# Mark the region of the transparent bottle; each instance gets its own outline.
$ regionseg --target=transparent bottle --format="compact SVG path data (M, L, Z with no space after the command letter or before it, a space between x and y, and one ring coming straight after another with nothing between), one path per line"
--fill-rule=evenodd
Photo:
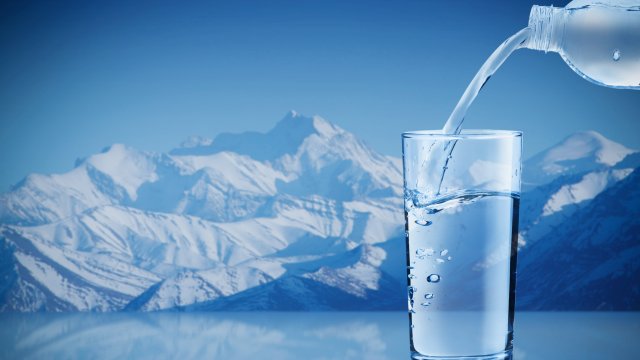
M572 69L584 78L596 84L616 88L640 90L640 0L575 0L563 8L544 6L533 6L530 14L529 25L530 33L529 38L523 45L529 49L557 52Z

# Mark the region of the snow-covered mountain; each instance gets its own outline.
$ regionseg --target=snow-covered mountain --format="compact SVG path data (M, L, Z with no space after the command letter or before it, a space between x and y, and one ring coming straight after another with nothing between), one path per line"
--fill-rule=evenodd
M600 134L592 131L574 133L557 144L526 161L523 166L523 189L520 224L520 243L531 243L541 238L571 218L577 210L585 207L602 192L626 177L639 165L631 161L638 153L619 144L605 138Z
M384 266L388 254L382 245L402 233L401 174L399 161L376 153L351 134L319 117L307 117L291 112L268 133L221 134L214 141L191 139L168 154L147 153L119 144L108 147L100 153L79 161L74 169L65 174L29 176L0 197L2 264L1 309L22 311L49 310L91 310L102 311L128 309L154 310L188 306L229 296L267 284L302 279L307 288L331 287L351 297L364 298L371 292L384 292L380 287L381 278L395 292L402 292L402 264Z
M640 168L636 168L630 175L599 195L587 205L577 210L559 226L528 247L519 253L518 306L525 309L536 310L640 310L640 216Z
M0 311L77 310L95 311L184 309L188 310L399 309L406 308L401 160L376 153L350 133L317 116L309 118L291 111L268 133L222 134L212 140L195 136L168 153L146 153L118 143L77 162L75 169L60 175L31 174L0 197ZM521 274L532 274L557 251L586 249L582 245L597 228L574 221L617 221L627 229L601 238L600 248L618 249L623 259L632 259L625 251L637 245L637 198L618 196L636 191L640 155L593 132L577 133L525 163L524 178L528 188L522 197ZM585 293L592 285L587 279L623 279L636 273L637 261L612 261L592 275L597 260L583 259L572 267L571 281ZM519 292L527 308L535 308L539 297L544 296L535 280L524 277ZM612 303L611 308L640 308L631 288L615 290L630 301ZM624 213L610 212L611 206L632 208ZM570 285L558 274L556 286ZM543 308L554 308L556 300L545 302ZM596 299L583 306L595 306Z
M535 310L640 310L640 256L640 153L613 142L592 131L573 134L556 145L525 162L523 171L525 191L522 195L520 225L520 251L518 257L518 293L517 306L522 309Z
M556 145L534 156L525 163L526 178L522 181L524 187L540 186L551 182L559 177L569 174L577 174L610 168L635 151L627 148L606 138L595 131L584 131L572 134Z

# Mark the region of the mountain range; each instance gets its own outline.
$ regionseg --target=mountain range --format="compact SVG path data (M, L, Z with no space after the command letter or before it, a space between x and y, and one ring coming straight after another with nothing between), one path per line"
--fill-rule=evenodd
M213 140L194 136L167 153L143 152L122 144L113 144L99 153L77 161L72 171L54 175L31 174L0 196L0 311L305 310L385 310L406 308L406 281L401 160L376 152L352 134L318 116L308 117L291 111L267 133L220 134ZM518 286L518 306L525 309L640 309L639 266L640 239L639 200L640 154L593 132L581 132L570 136L557 145L524 162Z

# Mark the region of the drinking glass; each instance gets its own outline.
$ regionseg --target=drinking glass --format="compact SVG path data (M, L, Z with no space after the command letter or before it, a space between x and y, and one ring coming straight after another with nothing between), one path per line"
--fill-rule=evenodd
M407 132L402 134L403 150L405 221L407 253L408 301L410 324L410 346L412 359L511 359L512 352L518 229L518 213L520 193L522 133L516 131L466 130L458 134L443 134L440 130Z

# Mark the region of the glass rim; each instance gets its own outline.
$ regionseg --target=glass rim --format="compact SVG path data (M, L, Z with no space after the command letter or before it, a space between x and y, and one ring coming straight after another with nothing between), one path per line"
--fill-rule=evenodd
M522 137L523 131L509 130L476 129L464 129L458 134L446 134L442 132L442 128L437 130L421 130L402 132L402 138L405 139L421 138L426 139L490 139L511 138Z

